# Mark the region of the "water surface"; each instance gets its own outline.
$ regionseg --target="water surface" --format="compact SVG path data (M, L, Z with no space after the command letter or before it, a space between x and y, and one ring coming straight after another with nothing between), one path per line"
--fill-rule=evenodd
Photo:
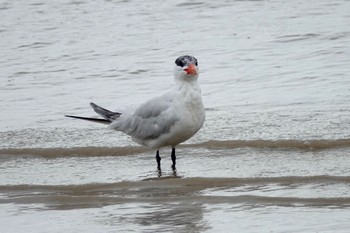
M0 108L0 204L1 232L114 232L118 231L155 232L349 232L350 178L350 87L349 83L350 31L348 26L350 2L344 0L328 1L169 1L38 1L0 1L0 53ZM198 134L177 149L177 175L171 171L170 149L161 149L163 175L158 177L153 151L138 146L123 134L106 130L104 126L63 118L64 114L95 116L88 103L93 101L109 109L122 111L147 99L161 94L171 86L173 65L176 57L189 53L198 59L201 73L199 78L206 110L206 122Z

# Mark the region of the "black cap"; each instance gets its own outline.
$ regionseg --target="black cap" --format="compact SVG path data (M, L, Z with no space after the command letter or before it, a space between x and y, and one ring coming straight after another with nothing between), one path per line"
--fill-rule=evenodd
M186 66L191 63L196 65L197 66L198 66L198 62L196 58L192 56L188 55L183 55L185 56L181 56L176 59L175 64L178 66L182 67Z

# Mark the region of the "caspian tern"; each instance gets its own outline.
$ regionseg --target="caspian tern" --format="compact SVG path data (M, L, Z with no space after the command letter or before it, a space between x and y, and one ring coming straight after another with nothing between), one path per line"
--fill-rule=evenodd
M172 170L176 173L176 162L175 147L179 144L187 140L197 133L203 125L205 118L205 110L202 102L201 91L197 81L198 79L199 71L197 59L192 56L186 55L177 58L175 62L174 75L174 84L172 89L161 96L153 98L140 105L134 112L130 114L110 111L99 106L93 103L89 103L96 113L100 115L104 119L65 115L67 117L108 124L110 129L123 132L131 136L133 141L140 144L157 150L156 152L157 170L161 172L159 149L162 147L171 146Z

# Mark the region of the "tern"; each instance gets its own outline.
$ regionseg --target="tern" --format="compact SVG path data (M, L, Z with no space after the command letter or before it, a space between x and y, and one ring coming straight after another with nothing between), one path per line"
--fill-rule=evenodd
M125 133L131 137L133 141L139 144L156 150L157 171L161 173L161 158L159 154L159 149L163 147L171 147L172 170L176 173L176 162L175 147L181 143L189 139L201 129L205 119L205 112L201 95L201 90L198 83L199 70L197 58L189 55L185 55L177 58L175 62L174 75L174 84L172 89L160 96L151 99L143 103L131 113L114 112L101 107L93 103L89 103L96 113L103 118L94 118L69 115L64 116L77 119L86 120L99 123L108 124L108 128Z

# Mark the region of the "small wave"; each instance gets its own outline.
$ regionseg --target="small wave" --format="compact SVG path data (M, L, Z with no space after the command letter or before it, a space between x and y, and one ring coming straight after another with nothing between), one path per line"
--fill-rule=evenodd
M277 36L277 40L274 42L281 43L292 42L304 40L315 38L321 36L318 34L313 33L310 33L306 34L286 35L278 37Z
M12 156L31 157L31 156L38 157L52 158L59 157L67 157L82 156L87 157L110 156L122 156L141 153L146 151L149 149L142 147L76 147L74 148L16 148L0 149L0 157Z
M194 148L223 149L250 148L286 149L311 150L323 150L350 147L350 139L325 140L227 140L226 141L212 140L196 144L187 144L181 145L181 147ZM73 148L12 148L0 149L0 158L3 158L7 156L24 156L45 157L49 158L54 157L93 156L122 156L143 153L151 150L144 147L75 147Z
M18 46L19 50L21 48L28 48L26 47L33 48L41 48L52 44L54 43L44 42L34 42L34 43L22 45Z
M144 188L155 187L159 188L182 187L190 187L198 189L202 189L226 187L233 187L249 185L265 185L269 184L290 185L320 184L335 183L350 184L350 176L335 176L321 175L319 176L293 176L271 177L249 177L245 178L221 177L197 177L183 178L175 176L164 178L160 177L150 178L138 181L123 181L112 183L92 183L80 184L58 185L23 184L13 185L0 185L0 192L8 192L13 193L17 192L32 193L39 193L43 192L48 193L55 192L58 190L62 193L95 193L103 194L103 192L114 192L117 190L130 190L128 189L138 190Z
M350 184L350 177L324 176L311 176L309 177L274 177L240 178L207 178L203 177L150 180L136 181L125 181L113 183L98 183L74 185L6 185L0 186L0 203L19 203L24 204L37 203L41 203L54 208L85 208L98 207L106 205L113 205L117 203L141 203L178 202L218 204L227 203L243 203L288 206L298 205L311 206L350 206L350 197L317 197L313 198L303 197L286 197L276 196L276 197L246 194L246 195L235 194L229 195L211 195L203 194L203 191L214 188L229 188L250 185L259 185L275 184L293 186L307 184L314 184L341 183Z
M166 197L143 197L133 198L109 196L89 196L69 195L52 194L48 195L22 196L6 199L0 199L0 204L16 203L17 204L44 204L47 209L68 210L66 209L98 208L102 206L114 205L124 203L169 203L180 202L190 204L194 203L209 204L236 204L249 203L249 205L286 206L303 206L324 207L326 206L346 208L350 207L350 198L345 197L339 198L334 198L330 197L324 198L311 198L289 197L274 197L251 195L225 196L188 196Z
M210 149L221 148L231 149L238 148L243 148L247 147L254 148L259 148L282 149L286 148L293 149L316 150L334 149L337 148L350 147L350 139L323 140L319 140L229 140L225 141L213 140L196 145L206 147Z

